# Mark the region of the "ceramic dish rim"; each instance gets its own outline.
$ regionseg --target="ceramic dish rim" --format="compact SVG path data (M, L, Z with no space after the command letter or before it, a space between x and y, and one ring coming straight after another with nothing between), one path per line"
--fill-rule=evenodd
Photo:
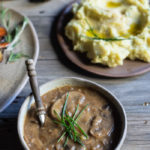
M57 84L57 82L60 82L64 80L68 80L68 82L76 81L82 84L87 84L87 86L88 86L92 85L90 86L97 87L100 93L101 91L104 95L107 94L106 97L114 99L112 101L121 116L120 117L123 122L122 123L122 130L121 128L122 134L120 138L116 148L114 149L116 150L120 150L121 147L125 139L127 132L127 118L126 113L124 109L122 104L120 102L117 97L104 87L101 85L97 83L86 79L75 77L62 77L64 78L60 78L53 80L52 80L40 86L40 91L42 91L41 94L39 95L42 95L51 90L48 90L46 86L50 87L50 85L55 84ZM21 143L25 150L29 150L25 141L23 137L23 130L25 118L26 113L29 108L26 107L32 104L34 99L33 96L28 96L25 100L21 107L21 108L18 115L18 120L17 127L19 138L21 142ZM43 91L42 90L43 87L43 90L45 86L46 88L46 92ZM54 85L54 90L56 87L56 85ZM61 85L57 86L59 87L63 86ZM21 127L21 123L23 121L22 125ZM24 118L21 117L23 116ZM111 101L110 99L109 101Z
M33 58L35 64L36 64L39 54L39 43L38 36L36 32L35 28L33 24L27 16L23 14L18 11L15 10L11 8L8 8L10 12L11 11L12 11L16 13L22 17L24 17L28 18L28 23L29 27L31 30L33 36L34 46L35 47L34 50L35 50L32 58ZM14 92L14 94L12 94L12 96L5 101L6 102L1 105L3 106L0 106L0 112L1 112L9 106L15 99L23 89L26 84L28 80L27 72L22 79L19 85ZM8 7L4 7L6 8Z

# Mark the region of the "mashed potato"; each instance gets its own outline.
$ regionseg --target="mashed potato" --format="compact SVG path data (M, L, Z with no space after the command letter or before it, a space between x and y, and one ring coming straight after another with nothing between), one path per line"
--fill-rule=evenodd
M81 4L73 4L73 10L74 16L72 20L66 25L65 33L68 38L73 41L74 49L75 51L86 52L88 57L92 63L100 63L107 66L111 67L115 67L119 65L123 65L123 60L127 58L133 60L138 59L146 62L150 62L150 9L148 0L82 0Z

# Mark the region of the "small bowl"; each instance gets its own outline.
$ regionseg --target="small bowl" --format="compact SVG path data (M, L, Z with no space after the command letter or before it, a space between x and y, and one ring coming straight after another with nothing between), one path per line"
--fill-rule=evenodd
M121 147L125 139L127 131L127 119L125 111L122 105L116 97L110 92L106 89L100 85L94 82L80 78L72 77L65 77L67 78L62 78L58 79L48 82L41 86L40 87L40 94L41 96L48 92L49 91L54 89L60 87L67 85L76 86L80 86L91 87L95 89L103 95L112 106L112 109L115 110L115 117L113 118L117 118L117 122L119 122L116 124L118 129L117 132L117 142L115 148L115 150L120 150ZM34 100L33 96L28 96L30 97L27 97L22 106L19 112L18 119L18 130L19 138L25 150L30 150L26 143L24 139L24 124L26 116L27 113L31 106L34 102Z

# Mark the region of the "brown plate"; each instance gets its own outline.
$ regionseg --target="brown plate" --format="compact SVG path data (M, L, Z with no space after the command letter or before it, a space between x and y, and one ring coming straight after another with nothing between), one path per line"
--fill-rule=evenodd
M150 71L150 63L146 63L141 61L135 61L125 60L123 66L119 66L114 68L111 68L105 67L99 64L92 64L85 56L85 55L74 52L73 49L72 42L67 39L64 34L65 27L66 25L73 16L72 15L71 11L72 7L72 3L70 3L61 14L61 15L58 21L57 28L57 35L58 41L63 51L70 61L77 65L79 67L87 71L95 74L98 75L109 77L115 77L113 78L122 77L129 77L139 75L144 73Z

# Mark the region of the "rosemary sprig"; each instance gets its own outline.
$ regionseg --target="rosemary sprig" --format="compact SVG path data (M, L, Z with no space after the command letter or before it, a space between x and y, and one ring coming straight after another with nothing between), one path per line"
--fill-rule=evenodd
M1 6L0 9L0 17L1 25L4 27L7 32L7 33L3 38L2 37L3 41L0 41L0 43L6 42L7 43L8 43L6 47L3 48L7 51L12 51L20 41L20 37L21 35L28 23L28 19L26 18L24 18L22 22L18 23L12 28L10 26L11 15L10 12L7 11L10 9L6 9ZM23 57L27 57L29 56L22 54L24 53L18 52L20 53L13 53L11 52L9 57L8 62L13 62Z
M82 36L91 40L103 40L108 42L111 41L118 41L127 40L131 40L131 38L124 38L120 37L108 38L103 38L99 37L99 35L98 34L94 32L94 28L91 26L87 20L86 18L85 20L87 24L88 24L89 28L87 31L91 33L93 36L93 37L86 36Z
M64 147L66 146L69 139L69 138L83 146L84 146L84 145L81 140L80 138L82 134L83 135L87 138L88 138L88 136L84 131L79 125L77 122L81 116L81 115L88 105L85 106L77 116L77 114L79 106L79 104L78 104L74 114L73 117L69 116L66 110L67 106L68 96L69 98L69 94L68 92L66 98L62 111L62 115L60 116L56 111L55 109L54 112L57 117L57 120L54 120L54 124L55 123L62 126L63 128L64 126L64 131L63 133L58 140L57 143L60 142L66 135L66 141L65 139ZM78 132L79 131L81 132Z
M8 28L6 23L5 22L5 18L8 11L8 9L4 9L2 6L0 12L0 17L2 24L8 32Z
M24 57L25 58L29 58L29 56L19 52L18 53L14 53L11 51L10 55L7 62L15 62L16 60Z
M9 51L13 49L15 44L19 41L21 35L28 23L28 19L26 18L24 18L23 22L20 24L16 25L15 29L15 33L13 39L7 48L7 51ZM11 35L13 36L12 33Z

